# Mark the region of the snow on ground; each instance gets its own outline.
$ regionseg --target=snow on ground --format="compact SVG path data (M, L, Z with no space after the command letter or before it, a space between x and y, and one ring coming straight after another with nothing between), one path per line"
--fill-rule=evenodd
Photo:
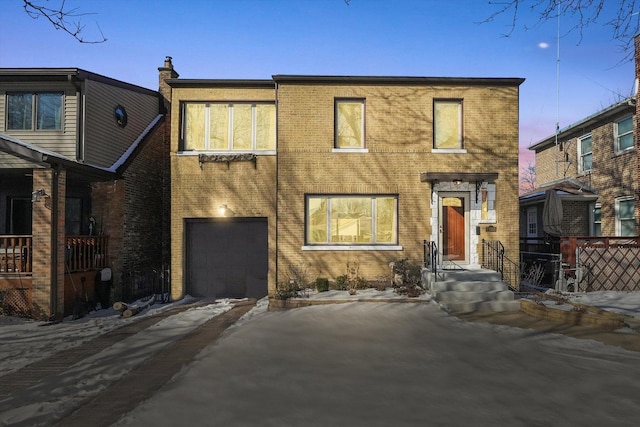
M120 342L78 363L66 371L45 380L35 386L0 401L0 425L46 425L47 421L60 415L86 398L97 394L112 382L121 378L161 348L183 336L205 322L231 309L234 300L219 300L194 306L163 319L139 333L124 339ZM156 304L131 318L122 318L119 312L110 309L91 312L83 318L75 320L69 317L58 323L52 323L0 316L0 378L23 367L63 350L77 346L98 336L140 319L182 304L197 302L195 298L188 297L180 301L168 304ZM640 293L612 292L594 292L590 293L564 294L569 300L635 316L640 318ZM357 295L350 295L345 291L309 292L304 298L348 301L405 298L390 291L368 290L358 290ZM239 330L246 323L266 313L269 299L264 298L229 329L229 334ZM394 304L396 311L411 313L415 304ZM518 329L483 325L475 328L493 328L509 335ZM34 392L38 396L48 396L44 402L34 401ZM367 310L370 306L375 312L377 304L367 306L363 304L360 309ZM419 298L429 301L431 295L425 295ZM446 313L442 312L441 316L447 318Z
M112 309L93 311L83 318L72 320L69 316L61 322L52 324L47 322L29 320L13 317L0 316L0 377L63 350L77 346L92 339L143 317L152 315L178 305L196 302L196 298L188 296L184 299L170 304L157 304L130 318L122 318L119 312ZM589 305L614 312L633 316L640 319L640 292L622 292L600 291L585 293L563 293L569 301ZM311 299L335 300L390 299L405 299L391 290L381 291L367 289L359 291L354 295L350 295L345 291L331 291L320 293L311 290L305 297ZM188 311L189 321L198 324L230 309L232 301L223 300L215 302L213 309L193 308ZM259 312L265 311L269 301L265 298L259 302L258 306L245 315L236 325L239 325ZM429 300L431 295L425 294L419 298ZM172 316L173 321L179 322L179 318Z
M120 312L110 309L92 311L86 316L72 321L72 315L58 323L54 323L24 319L15 317L0 316L0 373L0 377L58 352L78 346L99 336L144 317L150 316L176 306L196 302L195 298L189 296L179 301L168 304L154 304L135 316L127 318L122 317ZM210 307L205 316L200 316L206 319L229 310L232 306L228 300L215 303L213 314ZM171 316L176 321L177 317Z

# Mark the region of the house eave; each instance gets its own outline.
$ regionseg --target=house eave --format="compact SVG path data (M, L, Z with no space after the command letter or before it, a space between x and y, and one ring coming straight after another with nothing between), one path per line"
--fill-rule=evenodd
M635 96L626 99L584 119L559 130L556 138L556 134L551 135L536 143L528 147L529 150L538 151L547 147L555 144L556 140L563 141L575 136L581 136L589 132L584 130L596 127L597 124L624 113L635 114L636 103Z
M484 86L519 86L526 80L523 78L487 78L465 77L423 77L401 76L343 76L311 75L274 75L273 80L279 84L328 84L367 85L441 85Z
M106 169L90 165L82 164L61 155L41 149L38 147L23 142L8 135L0 133L0 151L20 158L34 164L34 167L54 167L61 166L69 170L75 171L84 175L91 176L97 179L102 179L107 180L115 178L116 174Z

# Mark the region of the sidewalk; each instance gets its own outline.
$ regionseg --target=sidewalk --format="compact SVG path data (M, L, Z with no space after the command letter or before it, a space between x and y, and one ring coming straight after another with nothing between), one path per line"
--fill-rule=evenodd
M106 333L71 349L60 352L2 377L0 384L0 411L10 418L9 423L33 422L39 424L69 426L108 426L149 397L193 359L204 347L212 343L231 325L256 305L256 300L234 302L232 308L183 334L164 337L154 348L132 349L132 354L123 354L115 359L101 356L111 351L126 339L137 339L136 334L153 335L152 331L162 321L166 322L172 316L183 316L190 309L197 309L207 304L197 303L176 306ZM100 377L93 392L64 399L66 388L72 388L79 372L87 372L87 382L91 383L93 377ZM42 420L43 415L19 413L8 415L14 408L27 408L31 405L58 405L62 407ZM110 360L107 366L102 364Z
M472 322L481 322L514 327L531 330L537 333L551 333L560 334L576 338L594 340L608 345L620 347L628 350L640 352L640 335L637 330L627 328L619 330L610 330L595 327L575 325L538 318L527 314L521 311L515 312L479 312L459 314L454 315L462 320Z

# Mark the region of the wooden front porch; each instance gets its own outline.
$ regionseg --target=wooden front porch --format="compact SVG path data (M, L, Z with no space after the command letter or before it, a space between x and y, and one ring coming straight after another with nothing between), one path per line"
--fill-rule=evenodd
M67 236L65 247L65 260L68 273L100 269L108 266L109 255L108 250L109 236ZM19 275L31 275L33 263L33 240L31 235L0 235L0 275L6 276Z
M33 243L32 235L0 235L0 314L16 315L29 317L33 309ZM65 241L65 293L65 315L69 314L69 310L73 307L73 303L79 292L93 295L93 272L108 266L109 254L108 250L109 236L66 236ZM91 280L90 286L84 286L86 280Z

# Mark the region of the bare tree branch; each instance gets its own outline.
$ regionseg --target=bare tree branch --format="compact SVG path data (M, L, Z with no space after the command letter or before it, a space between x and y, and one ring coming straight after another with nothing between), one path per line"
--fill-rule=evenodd
M528 162L527 166L522 168L520 174L520 189L521 193L526 193L532 191L536 189L536 169L535 165L530 162Z
M582 41L587 30L594 25L602 25L606 27L610 27L612 40L617 41L624 56L622 63L633 59L634 36L640 32L640 0L619 0L615 15L606 22L600 22L604 15L605 0L514 0L496 1L490 0L488 4L498 9L480 23L494 22L499 16L507 15L510 19L507 31L502 36L510 37L516 30L521 17L521 9L526 6L537 18L536 23L530 27L523 23L523 28L528 31L539 27L550 20L565 17L570 19L563 21L572 23L568 29L563 30L564 35L571 33L579 33L579 45ZM613 3L608 1L607 5Z
M107 41L98 25L98 29L100 32L100 39L92 40L85 40L81 34L85 27L82 23L80 18L92 14L90 13L79 13L77 8L65 10L65 0L61 0L59 8L48 7L41 3L30 0L23 0L23 7L28 16L34 19L43 17L49 21L56 30L62 30L70 35L81 43L92 44L102 43Z

